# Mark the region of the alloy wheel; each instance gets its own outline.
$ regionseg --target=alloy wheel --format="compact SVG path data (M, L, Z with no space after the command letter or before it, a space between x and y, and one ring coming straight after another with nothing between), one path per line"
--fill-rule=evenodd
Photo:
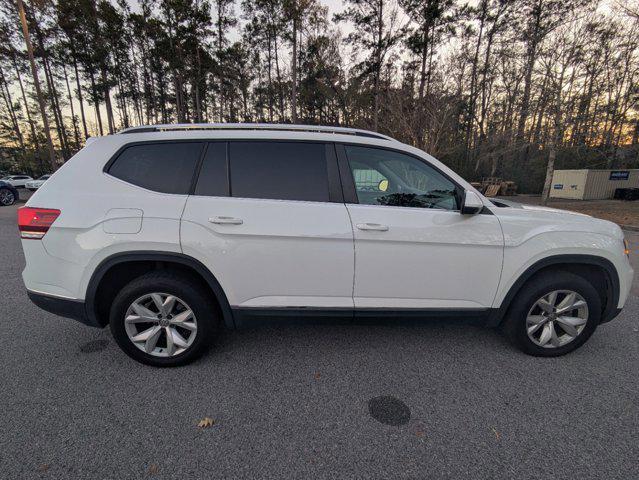
M197 335L197 320L191 308L177 296L165 293L150 293L138 298L129 307L125 315L125 329L129 339L137 348L150 355L157 357L171 357L181 354L192 345Z
M5 206L9 206L13 204L15 200L15 198L14 193L7 189L0 189L0 203Z
M544 348L556 348L561 347L573 341L583 332L588 320L588 305L582 296L576 292L569 290L555 290L537 300L529 311L526 320L526 328L528 336L535 344Z

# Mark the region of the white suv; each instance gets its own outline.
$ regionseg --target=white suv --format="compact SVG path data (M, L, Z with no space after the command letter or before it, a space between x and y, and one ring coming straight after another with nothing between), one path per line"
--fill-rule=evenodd
M117 134L95 139L59 169L19 211L19 225L26 262L23 278L31 300L43 309L98 327L109 325L117 342L126 353L138 361L158 366L182 365L203 352L219 328L233 328L269 318L360 317L475 317L490 326L503 325L510 338L526 353L542 356L559 356L582 346L599 324L614 319L626 301L633 275L621 229L613 223L566 211L511 205L486 199L454 172L424 152L377 133L345 128L250 124L222 125L164 125L129 129Z

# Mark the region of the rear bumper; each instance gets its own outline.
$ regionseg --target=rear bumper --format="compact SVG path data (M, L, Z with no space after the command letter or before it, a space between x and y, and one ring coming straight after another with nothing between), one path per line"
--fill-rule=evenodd
M64 298L47 295L31 291L27 291L29 299L38 307L46 311L56 315L76 320L86 325L94 327L101 328L101 326L92 321L87 314L84 301Z

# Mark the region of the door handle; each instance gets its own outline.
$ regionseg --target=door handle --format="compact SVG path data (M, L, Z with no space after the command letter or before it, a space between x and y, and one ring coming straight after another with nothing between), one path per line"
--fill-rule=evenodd
M358 223L360 224L356 224L356 227L361 230L378 231L388 231L389 227L385 225L374 223Z
M223 225L239 225L243 224L243 220L238 218L233 217L221 216L217 216L209 218L209 222L211 223Z

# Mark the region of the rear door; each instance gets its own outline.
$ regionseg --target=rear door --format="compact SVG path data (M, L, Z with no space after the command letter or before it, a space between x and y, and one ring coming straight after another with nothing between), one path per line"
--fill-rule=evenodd
M194 193L189 197L181 221L181 242L184 253L197 258L209 268L221 284L233 309L280 309L284 308L351 309L354 267L353 236L348 214L342 199L334 145L324 143L279 141L209 142Z
M500 278L503 250L503 237L497 217L491 214L463 215L459 212L460 190L456 184L424 160L398 151L368 147L346 145L338 147L345 186L345 196L351 196L347 205L354 227L356 265L354 291L355 308L362 309L482 310L491 307Z

